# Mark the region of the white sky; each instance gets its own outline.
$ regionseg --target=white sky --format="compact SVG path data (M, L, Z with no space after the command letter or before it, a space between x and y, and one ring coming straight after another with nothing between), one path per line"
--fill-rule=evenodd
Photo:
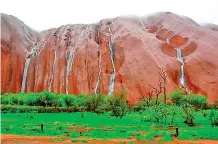
M65 24L88 23L92 23L97 22L104 18L108 18L115 17L123 15L135 15L142 16L156 12L163 11L169 11L178 14L187 16L199 23L211 23L218 24L218 0L0 0L0 13L10 14L15 16L21 20L26 24L32 28L39 31L44 30L51 28L55 28Z

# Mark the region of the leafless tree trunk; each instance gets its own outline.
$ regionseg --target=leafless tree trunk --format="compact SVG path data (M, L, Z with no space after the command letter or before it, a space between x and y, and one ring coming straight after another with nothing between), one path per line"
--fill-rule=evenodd
M155 93L156 95L156 104L158 104L158 102L159 96L162 91L162 82L160 77L159 81L158 88L154 87L150 85Z
M163 86L161 86L161 89L163 89L164 95L164 102L166 105L166 81L167 75L167 71L165 71L161 68L159 68L160 70L159 74L161 78L163 81Z
M153 90L149 92L148 93L148 98L144 99L144 101L145 101L147 105L149 105L153 95L154 90L153 92Z

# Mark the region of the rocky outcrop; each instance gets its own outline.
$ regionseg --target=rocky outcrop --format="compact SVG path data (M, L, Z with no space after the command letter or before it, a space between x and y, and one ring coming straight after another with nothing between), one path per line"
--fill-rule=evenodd
M18 92L22 91L29 92L39 92L45 90L57 93L77 94L82 93L93 93L118 94L125 92L129 103L135 103L141 98L149 96L147 94L151 89L150 85L157 86L159 77L159 68L166 70L168 75L166 83L168 92L180 87L180 75L181 63L177 59L176 49L180 49L183 60L184 77L186 88L191 92L207 95L212 104L218 96L216 93L218 89L218 64L217 60L218 54L217 43L218 33L204 28L188 18L169 13L162 12L146 17L119 17L112 19L105 19L96 24L84 25L80 24L76 25L64 25L56 29L52 29L41 32L35 32L15 17L2 14L1 17L2 22L1 53L2 68L1 73L1 83L3 92Z
M218 31L218 25L212 24L202 24L202 26L208 29L215 30L213 31Z

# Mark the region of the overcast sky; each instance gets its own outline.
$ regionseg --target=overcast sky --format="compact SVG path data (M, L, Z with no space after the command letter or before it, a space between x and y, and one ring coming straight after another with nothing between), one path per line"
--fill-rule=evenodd
M65 24L88 23L93 23L98 21L104 18L108 18L125 15L135 15L142 16L156 12L161 11L166 11L173 12L177 14L188 16L198 23L211 23L218 24L218 0L0 0L0 13L3 13L13 15L25 22L29 26L34 29L39 31L48 29L58 27Z

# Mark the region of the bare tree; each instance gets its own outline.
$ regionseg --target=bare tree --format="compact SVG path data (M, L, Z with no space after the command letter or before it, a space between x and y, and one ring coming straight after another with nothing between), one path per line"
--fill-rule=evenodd
M161 94L162 90L162 81L160 77L159 80L158 88L155 87L151 85L149 85L155 93L156 95L156 102L154 103L158 104L159 95Z
M163 89L164 95L164 102L166 105L166 81L167 75L167 71L165 71L161 68L159 68L160 70L159 75L161 78L163 82L163 86L161 86L161 89ZM159 81L160 81L160 80L159 79Z
M157 105L159 96L162 92L163 90L164 96L164 102L166 105L166 77L167 79L166 70L165 72L162 68L158 68L160 69L159 75L159 79L158 86L157 88L151 85L148 86L152 87L152 92L149 92L148 95L151 96L152 96L153 92L155 92L156 96L156 103Z
M152 89L153 90L147 93L148 97L143 100L145 101L147 105L149 105L153 95L154 90Z

